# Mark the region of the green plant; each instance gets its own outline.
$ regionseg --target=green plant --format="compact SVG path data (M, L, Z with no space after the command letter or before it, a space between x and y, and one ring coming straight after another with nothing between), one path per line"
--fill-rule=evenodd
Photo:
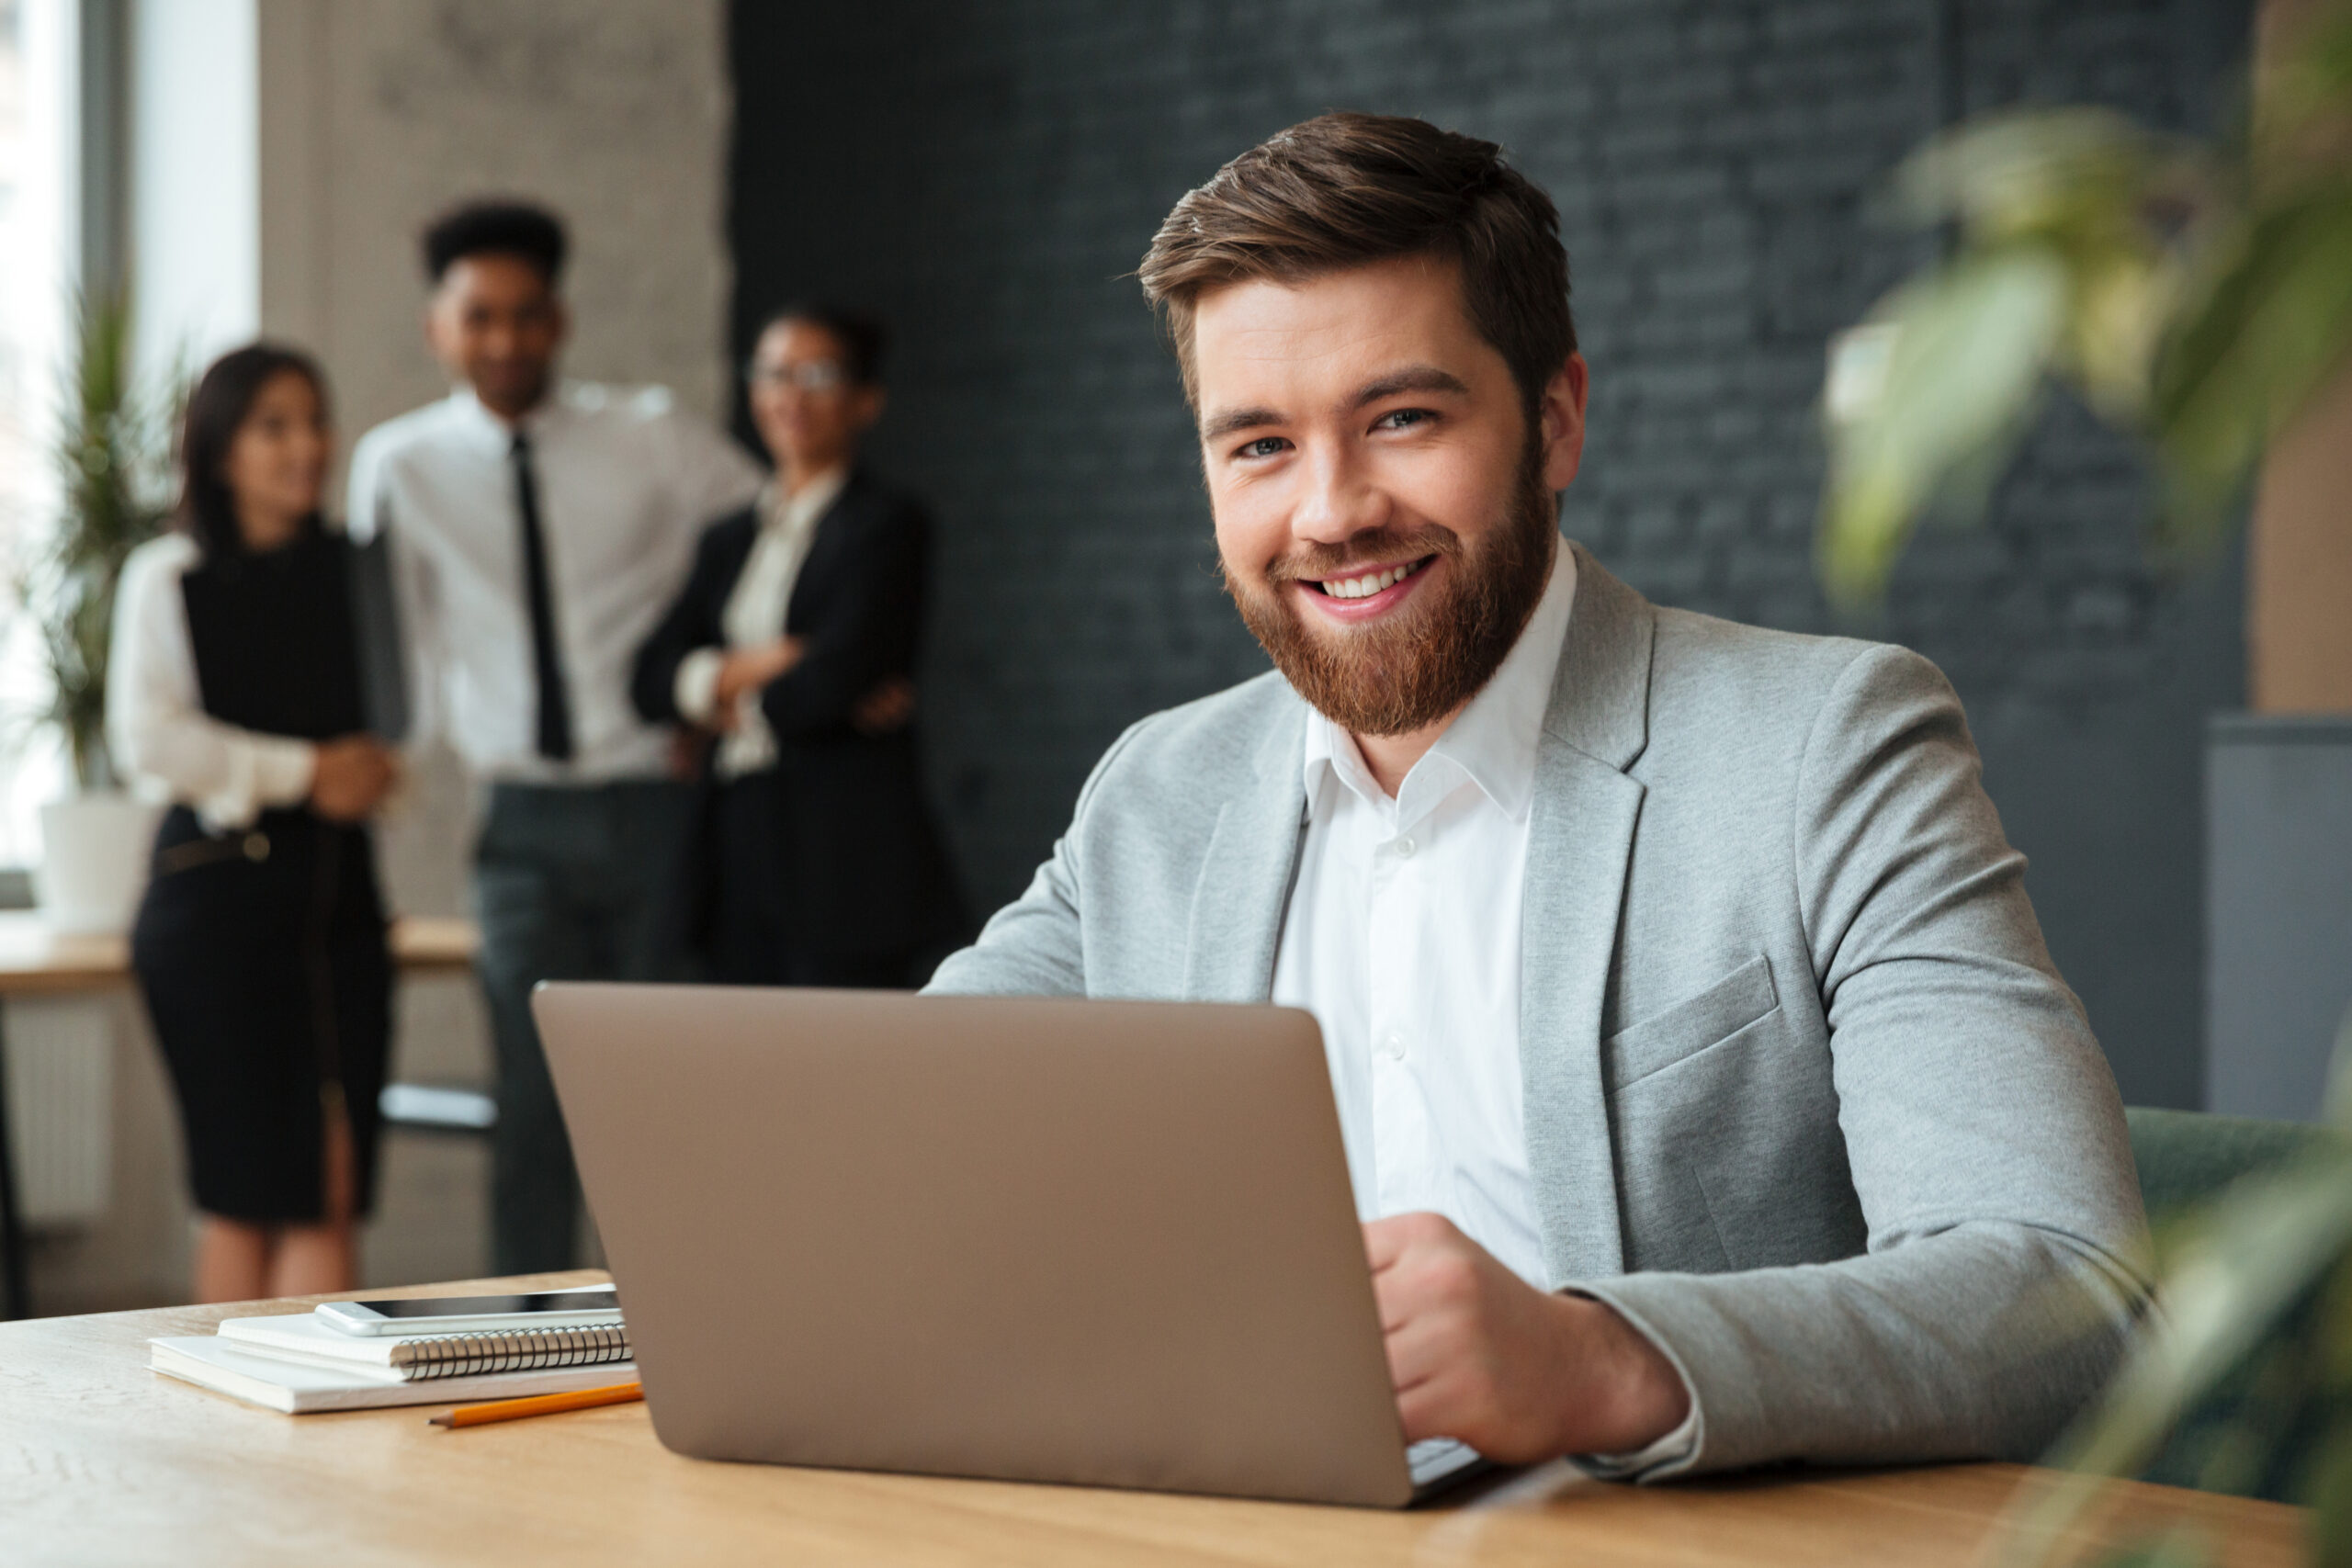
M2313 1507L2310 1561L2325 1568L2352 1563L2352 1010L2339 1031L2325 1117L2339 1134L2289 1168L2240 1180L2160 1235L2159 1316L2128 1364L2056 1457L2068 1473L2054 1484L2022 1494L2009 1523L2010 1562L2027 1568L2064 1560L2067 1528L2097 1502L2105 1481L2142 1472L2165 1444L2184 1409L2225 1382L2248 1393L2245 1403L2204 1447L2199 1485L2234 1491L2270 1467L2290 1435L2311 1456L2296 1478L2297 1500ZM2109 1566L2199 1563L2211 1543L2177 1529L2108 1559Z
M116 783L104 734L105 687L115 591L123 563L133 548L156 534L169 505L170 435L180 399L139 387L133 365L132 313L127 289L99 295L77 295L74 301L74 337L63 373L53 457L59 469L62 505L54 526L17 585L18 598L37 621L52 695L37 720L54 725L62 735L78 784L89 790Z
M1832 599L1849 604L1874 600L1919 519L1932 510L1975 519L2052 382L2069 387L2101 419L2143 440L2165 485L2156 534L2168 546L2192 546L2219 536L2263 448L2345 363L2352 345L2352 0L2316 0L2263 69L2254 113L2230 145L2207 146L2157 135L2108 111L2082 108L2004 113L1960 128L1916 153L1895 176L1895 205L1911 221L1951 230L1949 253L1883 299L1867 321L1834 344L1824 410L1830 465L1818 534L1818 567Z

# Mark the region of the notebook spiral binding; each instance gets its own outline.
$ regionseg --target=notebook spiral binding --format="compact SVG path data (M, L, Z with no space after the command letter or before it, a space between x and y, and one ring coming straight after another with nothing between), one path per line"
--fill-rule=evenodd
M408 1338L394 1348L390 1364L408 1381L477 1374L554 1369L629 1360L631 1352L625 1325L608 1325L586 1327L502 1330Z

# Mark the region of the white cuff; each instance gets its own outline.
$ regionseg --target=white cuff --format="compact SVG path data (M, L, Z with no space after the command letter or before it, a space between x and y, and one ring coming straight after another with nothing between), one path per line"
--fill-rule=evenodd
M702 648L689 652L681 661L673 679L673 698L677 711L689 721L707 726L712 725L716 716L715 689L727 655L717 648Z
M223 740L227 775L212 792L191 803L209 831L221 832L249 826L264 807L299 805L309 797L315 771L316 747L310 741L247 733L226 736Z
M1598 1478L1612 1480L1640 1477L1667 1465L1686 1461L1694 1456L1698 1447L1700 1429L1698 1408L1694 1399L1683 1422L1673 1431L1632 1454L1571 1456L1572 1461L1586 1472Z

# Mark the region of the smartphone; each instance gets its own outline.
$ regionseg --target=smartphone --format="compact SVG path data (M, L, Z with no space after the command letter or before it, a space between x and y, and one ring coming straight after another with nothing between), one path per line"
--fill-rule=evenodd
M315 1308L316 1315L333 1327L356 1336L415 1335L475 1332L518 1327L549 1328L592 1326L622 1321L616 1290L608 1286L581 1289L488 1296L356 1301L323 1303Z

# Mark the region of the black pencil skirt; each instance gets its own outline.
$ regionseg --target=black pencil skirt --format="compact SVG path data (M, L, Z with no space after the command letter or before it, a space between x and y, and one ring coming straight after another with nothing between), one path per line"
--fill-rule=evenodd
M391 970L370 838L364 829L331 824L305 810L270 810L247 830L209 836L187 807L174 807L158 831L153 874L132 933L132 964L179 1101L195 1203L207 1213L258 1223L302 1223L323 1217L325 1112L337 1109L347 1116L356 1158L356 1213L366 1213L372 1201L380 1093L389 1043Z

